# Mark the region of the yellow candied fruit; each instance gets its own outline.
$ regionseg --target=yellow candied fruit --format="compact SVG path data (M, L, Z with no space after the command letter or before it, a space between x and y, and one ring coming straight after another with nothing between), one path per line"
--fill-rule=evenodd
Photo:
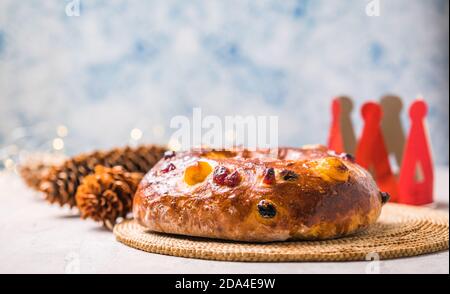
M206 178L212 171L212 168L210 164L206 162L202 161L195 162L197 163L186 168L184 175L184 181L189 185L194 185L203 182Z
M344 182L348 180L349 175L349 171L347 167L341 159L334 157L326 157L328 158L321 159L315 167L314 169L323 180L328 181L337 181Z

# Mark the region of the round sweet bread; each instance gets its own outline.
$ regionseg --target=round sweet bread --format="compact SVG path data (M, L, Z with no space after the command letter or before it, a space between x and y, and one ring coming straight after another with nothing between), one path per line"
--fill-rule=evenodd
M244 149L221 150L203 149L175 153L170 151L152 168L142 180L134 198L133 211L135 219L142 225L153 231L167 233L242 241L263 242L288 240L314 240L340 237L351 234L366 228L377 220L383 204L390 198L387 194L379 191L376 184L369 173L354 162L353 157L347 154L337 154L322 146L310 146L301 148L279 148L276 154L266 149L251 151Z

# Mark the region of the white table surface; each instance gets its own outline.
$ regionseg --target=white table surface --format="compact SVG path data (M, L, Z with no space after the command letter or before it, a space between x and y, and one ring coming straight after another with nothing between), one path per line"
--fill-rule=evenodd
M28 189L16 174L0 170L0 273L171 273L249 273L366 273L370 262L301 262L277 263L224 262L175 257L148 253L128 247L116 241L112 233L103 229L96 223L79 219L75 212L55 206L49 205L40 198L39 194ZM415 257L382 261L378 264L380 273L449 273L449 253L446 251L438 253ZM449 167L440 167L436 172L435 194L436 208L448 212L449 194Z

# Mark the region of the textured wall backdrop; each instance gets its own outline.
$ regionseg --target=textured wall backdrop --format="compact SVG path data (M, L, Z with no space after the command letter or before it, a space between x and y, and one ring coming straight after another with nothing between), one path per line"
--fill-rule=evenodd
M410 101L421 92L430 104L429 123L435 157L439 163L448 163L449 133L449 54L449 2L445 0L381 0L381 16L368 17L364 11L368 0L260 1L141 1L81 0L81 15L70 17L64 12L69 0L24 1L0 0L0 147L12 143L29 148L47 148L59 123L69 128L66 146L69 153L127 143L131 128L138 127L144 131L143 141L165 142L170 135L169 122L172 116L182 114L189 115L195 105L202 107L204 114L230 115L245 114L280 115L280 143L294 145L326 141L329 122L329 106L331 97L342 93L355 97L358 108L366 99L376 99L388 92L395 92ZM353 118L359 131L361 127L359 113L354 113Z

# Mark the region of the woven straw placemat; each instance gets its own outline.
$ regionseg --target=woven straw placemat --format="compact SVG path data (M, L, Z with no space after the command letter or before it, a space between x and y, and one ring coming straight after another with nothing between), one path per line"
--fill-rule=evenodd
M176 256L214 260L237 261L278 262L283 261L344 261L365 260L377 254L380 259L388 259L425 254L448 249L449 236L448 213L421 207L417 207L395 204L386 204L379 220L367 230L353 236L338 239L322 241L296 241L265 243L246 243L154 233L149 231L132 220L125 221L115 226L114 233L118 241L135 248L149 252Z

